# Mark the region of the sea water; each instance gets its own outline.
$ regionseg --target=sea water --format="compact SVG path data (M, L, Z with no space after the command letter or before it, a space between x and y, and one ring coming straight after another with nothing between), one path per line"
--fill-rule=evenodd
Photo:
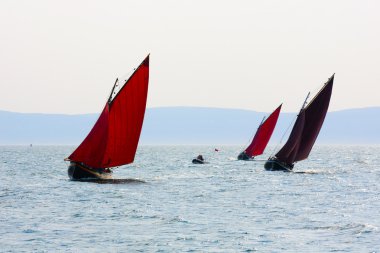
M298 173L269 172L264 170L262 161L237 161L236 157L243 148L238 146L218 146L219 152L214 151L215 146L140 146L134 164L115 169L114 177L120 179L138 179L145 182L130 180L104 184L98 183L69 181L67 174L67 164L62 160L73 151L74 147L66 146L0 146L0 252L255 252L380 252L380 146L315 146L308 160L297 163L293 171ZM193 165L190 160L201 153L210 164ZM271 146L266 153L258 159L265 159L273 152Z

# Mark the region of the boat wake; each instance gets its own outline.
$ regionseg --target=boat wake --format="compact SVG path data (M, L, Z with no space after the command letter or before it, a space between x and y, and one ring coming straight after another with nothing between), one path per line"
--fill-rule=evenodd
M102 184L135 184L146 183L145 181L138 179L126 178L128 179L85 179L77 180L75 181L86 182Z
M371 163L367 160L363 160L359 159L355 161L356 163L361 164L369 164Z
M329 226L314 227L310 229L315 230L324 230L343 231L351 231L351 233L357 235L375 232L378 231L378 227L375 226L370 224L348 223L350 224L337 225Z
M318 171L314 171L310 170L311 171L295 171L291 173L300 174L319 174L322 172Z

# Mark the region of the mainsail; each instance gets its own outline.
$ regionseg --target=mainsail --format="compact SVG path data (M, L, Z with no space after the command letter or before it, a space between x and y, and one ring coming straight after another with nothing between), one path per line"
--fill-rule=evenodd
M149 54L142 63L138 67L115 96L111 95L97 121L88 135L73 153L68 158L68 160L83 163L94 168L105 168L119 166L126 164L132 163L134 159L142 127L145 112L148 89L149 69Z
M334 74L332 76L319 92L305 108L301 108L288 140L282 148L275 156L280 161L289 164L306 159L309 155L319 133L327 113L332 92L334 78Z
M260 155L263 153L268 143L276 125L281 109L282 105L282 103L259 127L250 145L246 148L245 153L250 157Z

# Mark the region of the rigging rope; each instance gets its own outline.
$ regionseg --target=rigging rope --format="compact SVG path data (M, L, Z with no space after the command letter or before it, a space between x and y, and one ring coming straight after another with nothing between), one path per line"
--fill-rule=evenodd
M275 151L282 142L290 127L290 126L294 124L295 120L298 116L298 113L292 120L290 124L288 126L286 130L282 136L279 143L274 147L270 155L270 157L272 157Z

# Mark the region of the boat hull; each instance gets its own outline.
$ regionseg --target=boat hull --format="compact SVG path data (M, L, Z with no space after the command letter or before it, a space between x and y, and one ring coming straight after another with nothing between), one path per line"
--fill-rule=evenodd
M196 158L192 160L192 163L195 164L203 164L206 162L199 159L196 159Z
M292 171L293 167L293 165L286 165L283 163L275 159L270 159L266 161L264 165L264 168L269 171L281 171L288 172Z
M112 171L107 169L96 169L90 168L81 164L71 162L69 166L68 167L68 175L71 180L83 180L102 179L112 179Z
M254 157L250 157L244 152L243 152L239 154L237 158L239 160L253 160Z

